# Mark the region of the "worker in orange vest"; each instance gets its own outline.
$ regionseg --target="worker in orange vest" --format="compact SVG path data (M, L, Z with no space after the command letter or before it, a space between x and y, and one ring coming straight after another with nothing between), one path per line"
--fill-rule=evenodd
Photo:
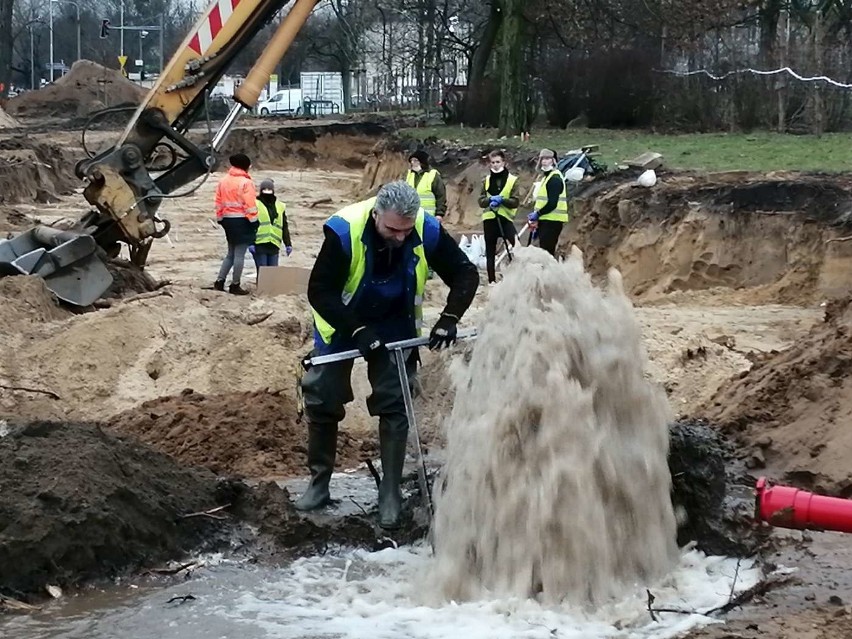
M244 265L245 254L255 241L257 229L259 225L254 184L248 172L251 166L251 160L245 154L237 153L229 158L231 166L227 174L218 184L215 196L215 206L217 221L224 229L228 245L228 252L223 262L214 285L215 290L224 291L225 279L233 267L233 270L229 292L236 295L248 295L249 291L241 287L241 278Z

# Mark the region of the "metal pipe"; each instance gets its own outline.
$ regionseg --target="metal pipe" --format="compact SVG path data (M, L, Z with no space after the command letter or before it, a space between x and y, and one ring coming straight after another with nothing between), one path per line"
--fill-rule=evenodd
M279 63L317 4L319 0L297 0L294 5L278 27L272 38L244 80L234 93L234 100L251 110L257 104L259 97Z
M220 128L215 135L212 142L212 148L214 152L220 150L231 130L245 109L243 105L237 102L231 110Z
M303 360L303 366L306 368L321 365L356 359L362 356L360 351L356 349L327 355L317 356ZM413 348L428 345L430 338L426 336L399 341L386 344L386 349L390 351ZM457 340L471 339L477 336L477 328L470 328L459 331L457 335Z
M406 366L406 350L398 347L395 351L395 356L409 428L409 437L413 436L417 458L418 483L430 518L434 514L431 490L427 478L425 461L418 429Z

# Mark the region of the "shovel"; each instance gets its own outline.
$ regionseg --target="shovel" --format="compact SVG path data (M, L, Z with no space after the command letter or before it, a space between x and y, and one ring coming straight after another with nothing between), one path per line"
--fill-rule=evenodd
M413 437L413 441L417 455L418 482L430 520L434 512L432 498L431 488L428 482L424 457L411 394L409 379L406 367L407 350L429 344L429 337L419 337L386 344L386 348L395 359L403 395L407 419L409 424L409 437ZM304 359L302 363L305 370L315 366L357 359L361 357L360 351L355 349L344 352ZM458 331L457 340L472 339L478 335L475 328Z

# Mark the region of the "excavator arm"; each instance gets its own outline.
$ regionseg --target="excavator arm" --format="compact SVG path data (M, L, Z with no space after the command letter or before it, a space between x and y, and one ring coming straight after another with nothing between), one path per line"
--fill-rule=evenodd
M144 267L153 240L169 233L169 221L157 214L164 199L179 196L176 191L217 168L217 153L242 112L255 106L263 88L319 0L212 0L165 68L113 147L77 164L76 175L85 182L84 197L94 208L85 214L73 230L60 232L48 227L38 227L10 240L0 242L0 275L24 273L41 275L54 293L72 304L89 305L106 291L112 280L100 257L117 257L123 243L128 245L132 263ZM188 138L189 128L205 114L208 94L246 44L287 4L292 4L267 46L234 95L235 105L209 143L200 146ZM147 164L164 141L181 150L183 159L153 178Z

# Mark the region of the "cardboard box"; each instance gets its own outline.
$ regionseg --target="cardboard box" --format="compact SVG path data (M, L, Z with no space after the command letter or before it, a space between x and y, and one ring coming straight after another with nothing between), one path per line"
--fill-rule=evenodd
M258 270L257 285L257 295L270 297L289 294L306 295L311 269L285 266L263 266Z

